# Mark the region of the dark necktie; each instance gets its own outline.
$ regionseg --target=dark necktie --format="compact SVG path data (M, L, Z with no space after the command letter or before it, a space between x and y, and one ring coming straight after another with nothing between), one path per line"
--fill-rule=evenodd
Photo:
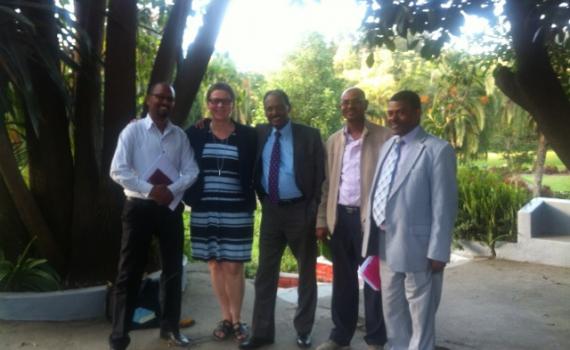
M269 201L274 204L278 203L279 199L279 185L278 187L279 179L279 166L281 153L280 144L280 137L281 135L279 131L274 132L275 139L271 154L268 177L268 193Z

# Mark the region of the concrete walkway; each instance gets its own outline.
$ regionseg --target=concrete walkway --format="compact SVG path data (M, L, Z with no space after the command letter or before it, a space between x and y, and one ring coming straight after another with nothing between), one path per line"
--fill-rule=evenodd
M548 349L570 349L570 269L496 260L480 260L456 264L446 270L443 299L438 316L438 348L451 350L492 349L503 350ZM107 349L106 339L111 326L103 319L76 322L14 322L0 321L0 349L91 350ZM221 349L238 349L234 341L216 342L211 337L211 331L220 317L217 303L212 293L204 263L191 266L189 274L190 284L184 295L183 316L190 316L197 320L196 325L183 331L195 339L195 345L191 348L200 350ZM276 343L267 350L295 349L295 335L292 323L295 305L280 299L277 304ZM330 312L330 296L322 296L319 301L313 338L315 346L327 339L331 327ZM158 339L158 330L132 331L133 342L130 349L151 350L169 349L166 343ZM250 323L254 295L252 283L248 281L243 313L245 322ZM362 339L363 333L360 326L352 344L352 349L366 349ZM327 294L327 286L323 286L320 294Z

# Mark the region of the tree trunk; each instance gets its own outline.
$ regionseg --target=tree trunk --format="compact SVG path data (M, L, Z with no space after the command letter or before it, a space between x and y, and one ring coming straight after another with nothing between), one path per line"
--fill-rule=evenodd
M104 99L104 137L102 167L103 176L108 177L109 169L119 135L123 127L135 116L136 108L136 64L135 60L136 50L137 18L137 0L109 0L106 40Z
M541 28L542 23L539 17L540 13L534 10L535 2L530 0L507 0L505 10L510 23L514 51L517 64L516 71L505 67L498 67L495 71L495 80L498 87L510 98L530 113L537 123L540 130L545 136L551 146L565 165L570 169L570 114L570 102L563 89L558 78L551 65Z
M100 61L104 30L105 0L77 0L75 4L76 13L79 29L85 33L89 42L81 42L81 52L78 58L80 67L76 75L75 110L74 125L75 163L74 206L72 230L71 268L69 272L69 279L78 282L88 280L100 280L104 278L105 272L101 270L100 259L104 250L100 237L100 214L98 198L100 173L99 166L102 134L100 128L102 124L101 105L101 66Z
M61 270L64 264L64 259L42 214L35 201L23 180L15 158L13 152L4 123L0 123L0 180L3 180L18 212L21 220L30 234L38 236L38 247L39 253L51 263L54 268Z
M98 218L100 222L99 242L95 250L101 255L97 262L101 264L99 271L105 271L109 278L114 277L119 251L121 224L120 216L124 198L121 188L112 181L109 176L110 164L115 150L118 137L122 129L136 114L136 66L135 62L137 25L137 0L110 0L108 10L106 38L105 70L103 123L104 125L103 150L101 165L100 189L98 198L99 206Z
M181 43L186 26L186 21L190 11L192 3L192 0L176 0L172 8L167 22L164 31L156 57L153 66L150 79L148 83L148 89L158 82L166 82L171 83L173 78L174 68L182 55ZM145 116L147 112L147 107L145 103L141 113L141 117Z
M539 137L537 151L536 160L534 170L534 176L533 197L538 197L541 195L542 187L542 182L545 168L545 164L547 149L547 143L546 139L543 134L539 132Z
M222 23L225 10L230 0L211 0L204 16L203 25L200 29L193 43L189 46L186 57L183 61L177 74L174 86L176 91L176 102L171 120L178 125L184 125L205 73L210 59L215 47L215 43Z
M0 175L0 227L2 228L0 231L0 249L10 261L15 261L17 257L24 249L30 238L24 227L17 210L4 181L3 177Z
M172 82L174 72L174 68L178 59L182 53L181 44L186 26L186 22L192 5L192 0L176 0L173 6L169 17L165 27L163 36L154 62L148 87L150 87L159 82Z
M30 176L30 188L47 223L63 258L67 259L70 249L70 231L73 203L73 165L69 135L69 128L65 98L65 88L62 81L56 81L54 75L60 74L59 59L59 45L57 37L57 25L53 15L55 7L53 0L40 0L37 7L24 8L24 13L36 26L37 35L42 37L37 41L44 45L40 49L44 55L40 58L37 54L32 55L28 61L33 89L37 94L40 117L37 121L37 143L31 143L29 160ZM35 234L33 227L29 234ZM32 134L32 130L28 130L28 135ZM27 117L35 118L31 114ZM39 240L40 245L44 241Z
M14 261L17 257L24 249L30 238L21 220L18 212L2 175L2 170L0 170L0 249L5 255L7 259ZM5 76L0 70L0 100L0 122L5 129L6 122L5 118L7 112L3 107L3 103L8 93L8 84ZM12 149L0 150L2 154L5 152L9 153ZM3 145L10 145L10 142Z

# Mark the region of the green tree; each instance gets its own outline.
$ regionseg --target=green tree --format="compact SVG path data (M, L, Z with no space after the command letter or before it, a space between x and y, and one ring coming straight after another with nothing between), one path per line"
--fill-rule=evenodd
M194 96L191 86L199 86L211 52L202 48L213 47L227 0L211 0L207 5L201 30L193 45L201 50L195 61L189 58L196 53L192 49L183 61L180 53L182 35L192 2L188 0L163 1L149 0L75 0L72 14L53 0L39 0L34 2L4 1L0 4L0 204L0 243L9 259L16 257L33 235L39 237L34 245L37 254L47 259L68 282L111 280L115 272L120 236L120 211L123 199L120 187L110 181L108 171L119 131L135 116L138 101L148 80L186 81L177 91L177 101L185 101L177 112L181 122L187 116ZM25 142L25 154L21 155L21 139ZM147 25L146 32L139 31L139 24ZM137 34L145 40L137 47Z
M322 35L317 33L312 33L306 37L292 53L287 57L281 70L269 78L269 87L281 88L289 95L292 106L292 118L299 122L318 128L325 139L334 131L341 127L342 120L338 108L340 95L346 86L346 81L337 77L334 67L334 58L337 48L332 44L327 43Z
M205 75L197 95L197 99L193 105L190 115L189 121L190 123L207 115L207 108L205 104L205 95L209 86L217 82L225 82L232 86L236 95L235 107L233 119L243 124L252 124L254 118L261 105L265 86L265 80L264 76L256 73L247 73L239 72L228 54L215 54L209 64Z
M472 0L428 1L418 2L383 0L366 0L368 10L363 24L364 42L370 47L385 46L391 49L395 48L394 38L398 36L407 40L412 47L422 42L421 52L423 57L429 58L439 55L442 47L453 36L458 36L464 21L464 14L486 17L494 27L501 19L493 13L501 6L508 23L509 30L505 32L503 41L508 42L508 49L505 55L498 55L499 60L494 72L496 84L509 98L529 112L560 158L566 166L570 168L570 101L566 91L569 62L568 57L568 22L570 18L567 1L561 0ZM504 62L511 62L511 66L506 66Z

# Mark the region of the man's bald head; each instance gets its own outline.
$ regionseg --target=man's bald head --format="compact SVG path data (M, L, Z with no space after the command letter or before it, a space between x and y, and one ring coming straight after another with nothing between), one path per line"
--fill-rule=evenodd
M365 94L363 90L357 87L350 87L343 92L341 96L340 107L342 114L347 121L348 122L355 122L360 123L364 121L365 117L365 113L367 109L368 105L368 101L366 99Z

